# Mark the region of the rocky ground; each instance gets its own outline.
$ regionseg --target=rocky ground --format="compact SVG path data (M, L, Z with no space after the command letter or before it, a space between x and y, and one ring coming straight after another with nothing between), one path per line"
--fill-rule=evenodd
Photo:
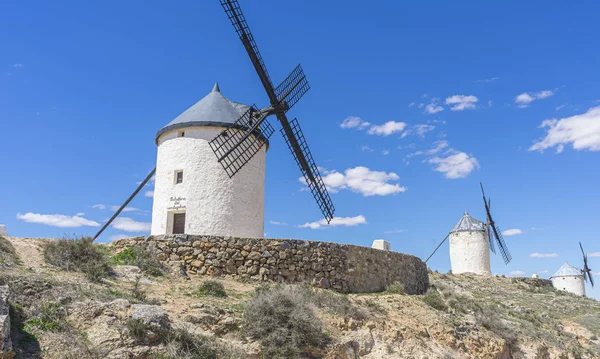
M0 242L0 285L8 285L12 344L17 358L176 358L168 353L175 337L182 343L197 343L182 339L184 331L210 344L210 352L189 358L261 358L261 342L246 335L245 308L258 292L270 290L264 283L220 279L227 296L211 296L199 290L207 278L196 275L183 276L177 267L168 275L156 277L146 276L135 266L113 266L113 276L98 283L91 282L80 273L63 271L46 263L41 250L48 239L8 238L14 252ZM600 358L600 302L556 291L542 281L520 278L461 276L430 273L431 290L423 296L405 295L401 288L391 287L384 293L340 295L326 290L318 290L314 307L328 341L319 348L306 348L302 357L338 359L422 358ZM163 328L170 328L164 341ZM9 354L0 354L0 358L10 358ZM139 331L137 323L144 323Z

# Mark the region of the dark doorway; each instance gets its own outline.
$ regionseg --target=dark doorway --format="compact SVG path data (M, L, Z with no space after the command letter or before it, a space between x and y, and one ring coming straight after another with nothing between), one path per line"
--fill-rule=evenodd
M177 213L173 214L173 234L184 234L185 232L185 213Z

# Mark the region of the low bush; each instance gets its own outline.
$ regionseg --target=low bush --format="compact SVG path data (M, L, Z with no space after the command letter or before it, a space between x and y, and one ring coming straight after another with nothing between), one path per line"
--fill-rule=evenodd
M393 283L389 285L386 289L386 293L391 294L399 294L404 295L406 294L404 288L404 286L398 282L393 282Z
M81 238L69 239L67 238L47 243L44 248L44 257L47 263L51 264L67 271L78 271L84 273L87 278L92 281L99 282L102 278L107 277L110 271L110 267L103 251L95 245L90 237L79 237Z
M115 255L111 259L111 264L116 265L131 265L139 267L141 271L152 276L161 276L167 273L167 268L157 259L154 256L151 252L144 247L140 246L126 248L126 249Z
M244 354L231 348L219 343L213 338L205 336L192 334L185 326L179 328L175 328L168 332L165 338L165 348L164 352L156 353L152 354L151 359L237 359L243 357Z
M17 257L16 252L9 240L4 237L0 236L0 266L4 265L11 265L17 262Z
M298 286L283 286L268 292L262 292L258 294L246 304L244 314L244 326L246 334L256 340L260 340L262 356L266 358L279 359L297 358L304 353L307 347L323 347L329 339L323 332L323 325L316 314L315 305L306 294L306 290Z
M303 287L305 294L316 306L325 310L333 314L345 317L349 317L357 320L361 320L367 318L367 313L363 310L353 304L347 296L330 290L314 288L308 285Z
M424 295L420 297L421 300L428 305L433 308L440 311L446 311L447 307L444 301L441 296L436 289L430 288Z
M44 331L59 331L67 329L66 323L67 311L60 303L44 303L40 308L39 313L31 319L27 320L26 325L27 327L34 328Z
M201 285L193 294L200 297L202 296L225 297L227 297L227 294L223 285L220 281L214 280L205 280Z

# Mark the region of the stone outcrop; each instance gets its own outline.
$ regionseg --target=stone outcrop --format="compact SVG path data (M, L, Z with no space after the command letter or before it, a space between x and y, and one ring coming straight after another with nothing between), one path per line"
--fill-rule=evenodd
M7 301L9 293L9 289L7 285L3 286L0 286L0 358L12 358L12 348L13 350L10 334L10 324L9 305Z
M145 246L156 255L158 259L170 265L174 263L183 263L188 273L211 276L227 276L246 279L275 281L288 283L309 282L316 286L343 292L352 292L356 293L381 291L394 282L400 283L407 294L422 294L427 290L429 283L426 264L417 257L400 253L344 244L286 239L248 238L184 235L162 235L158 236L138 237L119 240L112 243L118 251L137 245Z

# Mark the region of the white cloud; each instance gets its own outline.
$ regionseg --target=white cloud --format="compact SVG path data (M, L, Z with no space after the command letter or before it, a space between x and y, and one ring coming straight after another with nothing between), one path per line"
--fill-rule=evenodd
M153 197L154 195L154 190L149 190L151 191L146 191L144 194L145 197Z
M386 234L388 234L401 233L405 231L401 229L392 229L394 230L390 230L383 232Z
M389 121L382 125L373 125L368 129L367 133L373 135L388 136L394 133L400 132L404 130L407 125L403 122Z
M78 212L75 216L81 217L85 215L86 214L82 212Z
M509 229L504 231L501 233L505 236L511 236L521 234L524 232L520 229Z
M405 157L410 158L419 155L433 155L448 147L449 145L447 141L445 140L440 140L433 143L434 147L428 150L422 151L417 151L409 154Z
M122 218L117 218L113 221L112 225L114 228L128 232L149 232L151 229L151 223L145 222L140 222L136 221L131 218L127 217L120 217Z
M23 68L24 66L24 65L20 63L15 63L17 64L13 64L12 67L15 68Z
M557 120L556 118L548 120L544 120L539 128L546 128L547 133L545 137L532 145L529 149L531 151L538 151L542 152L546 149L556 146L556 152L561 153L565 145L571 144L574 150L600 151L600 106L590 109L585 113Z
M368 168L363 166L346 169L344 173L335 171L323 172L327 174L322 179L330 192L335 193L343 189L351 190L352 192L359 193L366 197L375 195L384 196L406 191L406 188L396 183L393 184L388 182L399 181L399 176L392 172L388 173L380 171L372 171ZM302 183L306 183L303 177L299 179Z
M352 128L356 128L360 130L362 130L369 126L371 124L368 122L364 121L359 117L354 116L350 116L345 119L344 120L340 126L342 128L347 129Z
M426 106L425 107L425 113L428 114L434 114L440 112L444 110L442 106L440 106L436 103L431 103Z
M563 104L555 107L556 111L558 111L567 106L567 104Z
M418 108L420 108L418 109L423 108L424 104L425 103L419 103Z
M92 206L92 208L102 210L109 209L112 211L116 211L121 207L116 205L115 205L96 204ZM124 212L133 212L140 211L140 209L139 208L131 207L126 207L121 211Z
M588 256L591 257L600 257L600 252L591 252L593 253L589 253Z
M408 106L410 108L415 106L417 104L415 102L411 102Z
M558 257L558 254L556 253L537 253L537 252L529 255L529 257L538 258L553 258Z
M389 150L385 149L381 151L382 155L387 155L391 152Z
M452 111L460 111L468 109L475 109L478 101L478 97L471 95L466 96L464 95L454 95L449 97L445 101L446 105L450 105Z
M495 81L499 79L499 77L491 77L493 78L488 78L474 81L477 83L490 83Z
M17 219L21 220L28 223L33 223L42 224L55 227L66 228L76 228L84 226L98 227L100 224L92 220L89 220L80 216L72 216L57 214L41 214L29 212L24 214L17 213Z
M536 100L543 99L554 95L554 92L551 90L543 90L543 91L531 93L522 93L516 96L514 101L519 108L524 108L528 106L532 102Z
M362 147L361 145L361 150L364 151L369 152L373 152L374 150L370 147L367 145L363 145Z
M517 270L515 271L513 271L509 272L509 275L514 276L522 276L526 274L526 272Z
M287 223L283 222L276 221L270 220L269 223L273 225L287 226Z
M125 234L117 234L109 237L109 241L111 242L122 239L128 238L131 237Z
M444 157L434 157L428 160L428 162L436 165L434 170L443 173L445 178L451 179L455 179L467 177L474 169L479 168L479 164L475 157L470 156L464 152L457 152L457 153Z
M412 135L416 135L422 138L424 138L425 134L435 129L435 125L423 124L419 124L411 126L410 126L402 133L401 138L408 137L406 136Z
M363 215L359 215L354 217L334 217L329 223L324 219L314 222L308 222L302 225L297 226L301 228L319 229L324 227L347 226L354 226L367 223L366 219Z
M549 271L548 270L542 270L537 273L543 274L545 273L549 273Z

